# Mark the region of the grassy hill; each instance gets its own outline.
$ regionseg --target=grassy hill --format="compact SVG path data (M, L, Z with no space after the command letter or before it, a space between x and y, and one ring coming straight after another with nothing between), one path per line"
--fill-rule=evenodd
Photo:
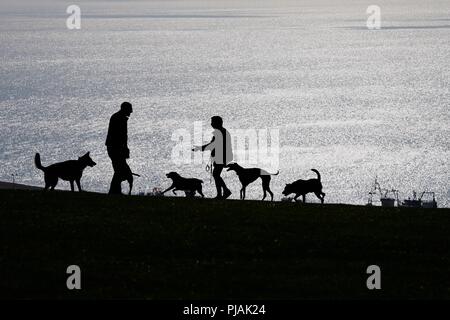
M79 298L211 299L232 299L397 298L450 298L450 209L408 209L334 205L308 205L251 201L224 201L177 198L124 197L109 197L103 194L10 190L0 190L0 275L1 297L6 298ZM66 267L74 264L80 266L82 271L82 290L66 290ZM371 291L366 288L366 267L373 264L380 266L382 290Z

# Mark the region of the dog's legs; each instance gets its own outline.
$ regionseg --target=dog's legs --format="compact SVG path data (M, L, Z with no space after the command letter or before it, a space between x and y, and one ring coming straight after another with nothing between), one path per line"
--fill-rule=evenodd
M265 183L266 184L263 176L261 177L262 181L263 195L263 196L262 200L263 202L266 197L266 187Z
M273 201L273 196L274 196L272 191L270 189L266 190L268 191L271 197L271 201Z
M240 193L240 198L242 201L243 195L243 188L241 188Z
M74 182L72 179L70 182L71 191L74 192Z
M132 190L133 186L133 181L131 178L129 181L128 179L129 186L129 190L128 195L131 195Z
M204 198L204 194L202 192L202 186L200 185L198 189L197 187L197 192L202 196L200 197Z
M54 183L55 185L55 179L51 179L53 178L48 174L44 174L44 178L45 184L44 190L47 190L53 186ZM53 188L50 190L53 190L54 186Z
M58 182L58 178L54 179L50 182L50 190L54 190Z
M320 200L323 205L323 203L324 201L322 196L320 192L315 192L316 197Z
M78 191L81 192L82 191L81 186L80 179L76 179L78 180L75 180L78 188Z
M246 186L244 186L243 189L243 195L242 200L245 200L246 192Z
M171 186L161 193L161 195L162 195L168 191L174 188L174 187L173 183Z
M306 194L304 194L302 195L303 203L307 203L305 202L306 198Z
M270 189L270 176L261 176L262 182L262 186L264 194L262 201L263 200L266 198L266 192L270 192L269 193L271 196L271 201L273 201L273 194Z

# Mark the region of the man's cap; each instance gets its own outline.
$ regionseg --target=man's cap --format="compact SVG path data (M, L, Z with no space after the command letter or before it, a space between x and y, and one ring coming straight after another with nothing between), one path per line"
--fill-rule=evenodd
M121 110L132 110L132 104L128 102L123 102L121 105Z

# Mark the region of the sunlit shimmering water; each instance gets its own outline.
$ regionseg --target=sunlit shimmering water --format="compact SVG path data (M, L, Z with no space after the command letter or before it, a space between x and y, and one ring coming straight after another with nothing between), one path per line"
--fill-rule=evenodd
M209 139L209 117L222 114L227 128L280 128L280 175L272 179L272 189L280 200L284 183L315 176L309 169L316 168L321 172L327 202L365 204L370 186L376 175L383 187L400 189L402 197L408 197L412 191L432 190L436 192L439 206L450 206L449 176L450 40L450 3L446 1L378 1L382 11L382 30L370 31L366 28L366 4L356 1L237 1L233 2L175 1L81 1L82 30L67 30L65 23L67 2L54 0L45 2L2 1L0 15L0 136L0 180L10 181L12 172L22 184L43 185L43 175L33 165L34 152L40 151L44 165L76 157L89 150L98 166L86 170L82 182L85 189L106 192L113 171L104 146L109 117L125 99L132 102L135 110L129 122L129 142L132 155L131 168L144 176L136 180L136 190L170 185L164 173L173 170L204 179L207 196L214 196L214 188L202 164L176 165L170 161L175 142L171 139L174 129L185 128L192 132L194 121L204 121L205 140ZM234 173L226 173L224 178L237 198L240 183ZM263 195L258 181L247 190L247 198L258 199ZM68 183L61 181L58 187L68 189ZM307 200L318 202L312 195Z

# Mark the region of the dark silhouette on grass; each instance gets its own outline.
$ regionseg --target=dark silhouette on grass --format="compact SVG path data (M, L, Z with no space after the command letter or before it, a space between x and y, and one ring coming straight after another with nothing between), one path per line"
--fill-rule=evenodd
M286 185L282 194L286 196L293 193L295 194L294 200L297 201L297 199L301 194L303 199L303 203L305 203L305 197L307 193L313 192L321 202L323 205L324 201L325 193L322 192L321 174L315 169L310 169L317 174L317 179L302 180L298 180L290 184L286 184Z
M228 131L223 126L223 119L219 116L213 116L211 119L211 125L214 129L212 141L202 146L197 146L192 149L194 151L201 151L210 150L213 164L213 170L212 174L215 182L217 193L216 199L226 199L231 195L231 191L229 190L221 176L222 171L227 164L233 160L233 157L231 141L231 137Z
M131 169L127 170L124 170L122 173L120 182L125 181L127 181L129 185L129 188L128 195L132 195L131 194L133 187L133 183L134 179L133 176L140 177L140 175L135 173L131 172ZM128 167L129 169L129 166Z
M191 178L187 178L181 177L177 172L171 172L165 175L172 180L172 185L160 194L163 194L171 189L176 196L176 191L180 190L185 192L187 196L194 196L197 191L204 199L202 191L202 185L203 181L199 179Z
M121 182L127 180L130 185L130 189L129 193L130 195L133 184L133 174L129 166L126 161L130 156L128 145L127 122L129 117L133 111L132 106L129 102L123 102L121 105L120 110L112 115L110 119L107 137L105 145L107 146L107 151L112 163L114 174L110 185L109 194L122 194L121 189Z
M70 181L71 191L74 191L74 182L76 182L79 191L82 192L80 181L84 170L87 166L92 167L97 164L91 159L89 152L84 155L78 158L78 160L70 160L58 163L56 163L46 167L42 166L39 152L35 154L35 163L36 167L44 172L45 190L51 189L52 191L56 187L59 178L66 181Z
M259 178L262 180L263 196L262 201L266 198L267 191L271 197L271 201L273 201L273 194L270 188L271 175L279 175L279 170L277 173L273 174L259 168L244 168L236 163L231 163L227 165L227 171L235 171L242 185L240 192L240 199L244 200L246 195L246 188L249 184L253 182Z

